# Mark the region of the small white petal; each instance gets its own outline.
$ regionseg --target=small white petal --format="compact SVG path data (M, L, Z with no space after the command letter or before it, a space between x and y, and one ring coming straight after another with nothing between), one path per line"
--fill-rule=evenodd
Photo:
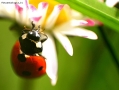
M47 21L46 22L45 28L49 30L50 30L50 27L51 29L54 25L60 13L60 12L62 9L64 5L62 4L58 4L60 5L56 5L53 10L52 12L49 16Z
M71 19L72 18L72 14L71 10L72 10L68 4L64 4L63 9L65 13L67 18Z
M48 38L43 44L43 50L42 54L45 58L46 56L46 72L49 77L50 77L52 85L55 85L57 81L57 68L58 70L57 56L56 51L55 44L52 37L49 35L48 34Z
M80 19L84 18L84 15L75 10L71 9L72 17L76 19Z
M69 20L68 22L66 22L62 24L55 27L54 27L53 31L55 31L59 32L63 30L68 30L72 28L71 23Z
M16 4L15 6L22 8L22 9L19 13L19 9L16 8L15 12L16 16L16 21L17 21L22 24L28 25L29 23L29 19L28 14L29 16L28 9L28 1L26 0L21 0L19 1L24 3L22 4Z
M71 22L67 22L63 24L58 26L55 28L54 27L54 31L59 32L63 34L74 36L78 36L87 38L91 39L95 39L94 40L98 38L96 34L92 31L82 28L75 27L71 26Z
M106 5L110 7L113 7L118 1L119 3L119 0L106 0Z
M30 20L34 22L35 24L39 22L42 17L41 18L41 13L40 15L37 9L35 9L37 8L32 5L29 5L29 16Z
M88 24L88 22L84 20L73 20L75 19L71 20L71 25L74 26L83 26L87 24Z
M38 12L39 16L43 17L38 21L38 25L42 25L44 22L48 8L49 4L48 6L48 3L44 2L42 2L38 4Z
M20 22L21 20L22 22L22 15L23 7L22 7L17 4L15 4L15 10L16 8L15 13L15 17L16 21Z
M61 31L61 33L68 35L74 36L78 36L86 38L93 39L94 40L98 38L96 34L92 31L87 30L83 28L72 28L68 30Z
M72 56L73 54L73 48L68 38L64 35L59 32L55 31L54 32L53 31L54 35L59 41L68 53L68 54Z

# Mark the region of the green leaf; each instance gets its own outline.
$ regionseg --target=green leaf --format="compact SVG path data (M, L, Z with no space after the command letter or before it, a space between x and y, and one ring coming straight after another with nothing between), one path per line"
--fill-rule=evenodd
M82 13L83 14L84 14L90 17L100 21L104 23L103 24L111 28L116 31L119 31L119 20L116 16L118 15L116 15L118 11L114 8L107 7L104 3L101 3L95 0L56 0L61 3L68 4L71 8L76 10Z

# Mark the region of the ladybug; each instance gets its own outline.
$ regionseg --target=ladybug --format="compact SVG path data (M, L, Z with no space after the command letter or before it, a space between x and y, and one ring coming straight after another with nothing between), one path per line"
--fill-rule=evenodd
M13 47L11 56L13 69L14 69L15 73L21 77L28 78L34 78L39 77L45 74L46 72L46 64L45 57L41 55L43 48L43 47L42 43L47 40L48 37L41 31L40 30L40 26L38 26L38 29L34 29L35 25L35 23L34 25L32 21L32 28L31 30L26 28L22 31L22 35L20 36L18 41L17 41Z

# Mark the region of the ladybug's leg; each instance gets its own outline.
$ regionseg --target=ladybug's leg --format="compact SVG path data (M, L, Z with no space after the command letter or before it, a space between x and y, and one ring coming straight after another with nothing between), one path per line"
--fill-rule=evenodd
M43 31L46 29L41 29L39 24L38 29L39 31L41 36L40 39L40 40L42 43L48 39L48 37Z
M48 36L46 34L42 33L41 32L41 36L40 40L42 43L48 39Z

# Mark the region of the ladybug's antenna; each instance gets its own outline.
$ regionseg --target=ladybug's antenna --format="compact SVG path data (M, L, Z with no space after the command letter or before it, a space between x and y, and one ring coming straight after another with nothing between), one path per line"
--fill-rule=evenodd
M40 24L38 27L38 31L40 31Z
M30 31L30 29L28 29L25 25L23 31L22 29L22 34L27 33L25 32Z
M24 30L31 30L29 29L25 26L24 25Z
M33 30L35 26L36 25L32 22L34 21L31 22L32 26L32 29L30 30Z

